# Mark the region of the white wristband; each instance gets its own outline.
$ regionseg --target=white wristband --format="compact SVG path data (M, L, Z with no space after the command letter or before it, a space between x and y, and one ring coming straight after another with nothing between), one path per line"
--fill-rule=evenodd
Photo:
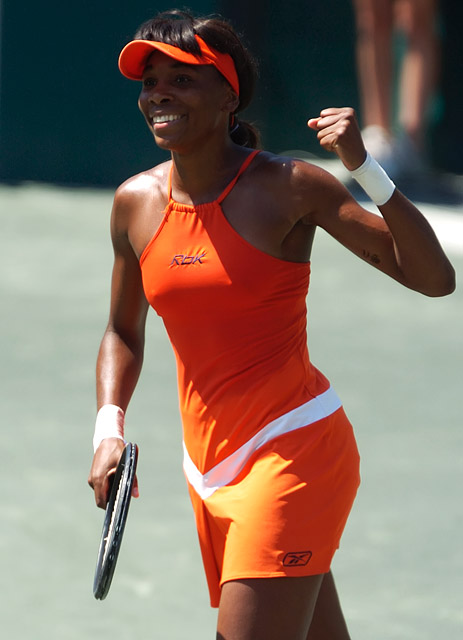
M101 407L97 415L93 440L93 447L95 452L102 440L108 438L118 438L124 440L124 431L125 415L123 410L118 406L110 404L106 404Z
M372 156L367 152L366 158L363 164L355 170L350 171L350 175L355 179L374 203L378 206L385 204L391 197L395 189L395 185L384 170Z

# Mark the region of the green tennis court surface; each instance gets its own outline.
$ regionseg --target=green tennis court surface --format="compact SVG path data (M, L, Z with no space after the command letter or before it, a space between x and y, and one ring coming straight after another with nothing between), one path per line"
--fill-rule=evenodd
M203 640L215 637L215 612L210 610L181 463L181 439L172 355L159 319L151 313L144 372L127 417L127 436L140 445L139 472L141 499L132 503L120 557L109 596L103 603L93 599L92 582L104 512L96 509L86 480L91 460L94 417L94 363L107 315L112 252L109 241L108 223L112 194L106 191L31 187L0 187L2 238L0 282L1 299L2 481L0 543L0 616L2 637L12 640L114 640L118 638L146 638ZM309 305L309 345L313 361L329 376L354 424L362 457L363 483L333 568L354 640L457 640L463 636L462 460L463 446L462 414L463 299L460 291L445 299L429 299L402 288L357 259L321 232L316 237ZM460 273L463 269L463 214L457 206L424 206Z

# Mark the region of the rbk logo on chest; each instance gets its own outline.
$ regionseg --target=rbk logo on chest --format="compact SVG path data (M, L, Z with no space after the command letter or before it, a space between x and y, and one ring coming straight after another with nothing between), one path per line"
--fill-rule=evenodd
M203 253L192 256L187 255L183 254L178 254L174 256L169 266L177 265L179 266L197 264L203 264L203 260L206 254L206 250Z

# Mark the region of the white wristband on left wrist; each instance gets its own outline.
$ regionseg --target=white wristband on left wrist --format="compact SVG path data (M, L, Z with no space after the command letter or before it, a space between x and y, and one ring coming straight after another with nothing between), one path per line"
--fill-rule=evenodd
M111 404L106 404L101 407L97 415L93 440L94 453L103 439L110 438L118 438L124 441L124 433L125 415L123 410L118 406Z

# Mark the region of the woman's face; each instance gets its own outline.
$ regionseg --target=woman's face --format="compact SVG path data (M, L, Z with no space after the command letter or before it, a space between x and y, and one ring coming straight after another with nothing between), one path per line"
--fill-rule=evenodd
M148 60L142 79L142 89L137 103L159 147L173 151L186 151L195 147L206 135L209 139L212 135L227 135L229 115L237 106L237 96L213 65L189 65L177 61L156 50Z

